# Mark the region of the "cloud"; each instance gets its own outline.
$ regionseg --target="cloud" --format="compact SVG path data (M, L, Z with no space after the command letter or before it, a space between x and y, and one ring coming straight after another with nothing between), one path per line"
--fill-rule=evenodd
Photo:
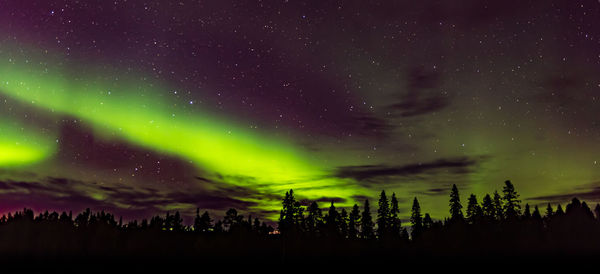
M377 165L347 166L338 167L332 176L339 178L353 179L357 181L362 181L369 180L381 177L399 177L419 175L427 175L436 174L445 171L454 174L459 174L470 173L472 168L488 157L485 156L481 156L477 157L442 158L431 162L423 163L416 163L399 166Z
M449 98L439 90L435 90L442 84L440 72L433 71L429 71L419 68L414 68L407 73L407 86L408 92L402 96L400 102L389 105L386 107L397 116L404 117L411 117L436 112L448 107L450 104Z
M590 188L582 189L567 193L558 194L554 195L540 196L529 198L527 200L535 201L539 201L545 203L565 203L570 201L575 197L581 200L594 201L600 201L600 181L592 184L593 186Z

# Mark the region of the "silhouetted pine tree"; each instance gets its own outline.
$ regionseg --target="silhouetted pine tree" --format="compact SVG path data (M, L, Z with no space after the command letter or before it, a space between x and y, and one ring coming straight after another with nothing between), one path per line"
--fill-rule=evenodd
M308 215L306 218L306 228L308 232L311 236L318 236L320 232L319 233L319 229L323 227L323 220L322 211L319 207L317 203L318 202L313 201L307 209L308 213Z
M384 190L380 193L378 213L376 223L377 221L377 231L378 237L382 238L385 237L388 231L389 227L390 214L389 203Z
M553 209L550 203L548 203L546 210L546 218L551 218L554 214Z
M345 239L346 238L348 237L348 215L345 209L343 207L339 215L339 222L338 220L339 226L340 236Z
M423 229L423 222L419 203L416 197L415 197L413 201L412 209L411 214L411 218L410 218L412 226L412 238L414 239L418 238L421 233Z
M449 203L450 207L451 221L462 221L463 219L462 207L459 194L458 189L454 183L450 194L450 201Z
M489 194L485 194L487 195L483 198L481 209L482 207L482 212L483 218L485 221L489 223L495 219L495 208L491 197Z
M561 205L559 204L558 203L557 209L555 215L558 216L563 216L564 214L564 212Z
M328 215L325 217L328 237L337 237L339 236L340 226L339 221L340 219L339 214L336 209L334 205L334 202L332 200L330 207L328 211Z
M423 220L423 228L424 230L431 229L433 227L434 223L429 213L425 213Z
M361 218L361 238L366 239L373 239L374 237L374 223L373 223L370 211L369 201L365 200L364 206Z
M504 208L502 198L498 192L496 190L494 193L493 202L494 208L495 213L494 214L495 220L499 222L503 220L504 218Z
M238 228L242 226L243 218L243 216L238 214L237 210L233 208L230 208L226 213L222 223L224 227L225 231L232 232L236 230Z
M401 221L399 218L399 208L398 201L394 192L391 199L390 218L390 234L397 238L398 237L400 236L401 228Z
M289 190L291 191L285 193L285 198L283 199L282 206L283 207L280 213L279 224L279 231L284 234L287 232L294 231L294 233L299 232L303 217L303 209L298 201L296 201L294 195L293 190Z
M600 203L597 203L594 210L596 217L597 220L600 221Z
M525 209L522 217L523 217L524 220L528 220L532 218L531 217L530 207L528 203L525 205Z
M474 194L471 194L468 201L468 204L466 212L466 216L467 220L470 224L474 224L478 223L482 215L482 211L481 207L480 207L476 197Z
M519 196L510 180L507 180L503 189L504 213L506 218L513 221L517 219L520 215L521 208L520 203Z
M194 221L194 229L195 231L205 233L210 231L212 227L212 221L208 212L206 210L200 217L199 213L199 209L197 209L197 212L196 217Z
M355 204L349 216L348 227L348 236L350 239L354 239L358 237L359 236L360 226L361 223L360 220L361 219L359 207L357 204Z
M537 204L534 208L534 210L532 214L532 219L536 221L540 221L542 220L542 216L541 215L538 207Z

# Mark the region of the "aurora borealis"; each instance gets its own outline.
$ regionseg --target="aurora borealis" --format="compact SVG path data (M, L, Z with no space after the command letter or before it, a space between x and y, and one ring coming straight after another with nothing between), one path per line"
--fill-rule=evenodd
M0 212L30 207L35 210L106 209L130 219L176 210L190 217L198 207L220 215L231 206L255 216L275 218L285 191L292 188L303 202L318 200L324 208L333 200L338 207L349 207L368 198L374 203L380 191L395 192L401 202L403 218L408 216L411 201L417 195L423 209L437 219L447 216L447 196L453 183L458 185L464 200L469 192L481 196L499 189L507 178L515 184L523 201L532 204L563 203L576 194L592 202L600 201L600 78L600 29L595 22L600 9L598 1L467 1L459 6L439 1L410 2L404 1L55 1L33 2L8 0L0 4Z

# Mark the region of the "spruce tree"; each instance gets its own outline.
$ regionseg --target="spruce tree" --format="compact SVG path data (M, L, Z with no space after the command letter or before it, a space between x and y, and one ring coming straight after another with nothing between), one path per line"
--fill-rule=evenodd
M495 211L494 217L496 221L502 221L504 218L504 210L503 205L502 198L498 192L496 190L494 193L493 203Z
M350 239L354 239L358 237L358 234L360 230L360 219L361 219L359 207L357 204L355 204L349 216L348 227L348 236Z
M325 219L326 219L326 223L327 231L329 237L335 237L339 236L340 228L339 220L340 220L339 214L336 209L334 205L334 202L332 201L329 209L328 214Z
M374 238L374 225L370 211L369 201L365 200L364 206L361 218L361 238L369 240Z
M348 220L349 218L347 213L345 209L343 208L339 216L339 222L338 220L340 232L342 238L347 238L348 236Z
M389 225L390 214L389 203L384 190L380 193L379 204L377 219L377 233L380 238L385 236L387 233Z
M542 218L538 207L537 204L534 208L534 210L532 214L532 219L536 221L540 221Z
M425 230L429 229L433 227L433 222L432 218L431 218L429 213L425 213L425 215L423 219L423 229Z
M415 197L413 201L411 216L410 220L412 225L412 235L413 239L419 238L418 237L422 231L423 227L423 223L422 216L419 203L416 197Z
M323 220L322 211L319 207L317 203L318 202L313 201L306 211L308 211L308 215L306 219L306 228L311 235L316 237L319 233L319 229L323 227Z
M460 198L459 194L458 189L454 183L450 194L450 203L449 201L450 208L451 220L454 221L459 221L463 220L462 206L460 202Z
M390 231L392 235L396 236L396 237L400 235L401 225L401 221L399 218L399 208L398 201L394 192L391 199L390 218Z
M564 212L561 205L559 204L556 211L555 215L557 216L561 216L564 215Z
M529 204L528 203L525 205L525 209L523 215L523 219L528 220L531 218L531 213Z
M495 213L494 205L491 197L489 194L485 194L487 195L483 198L482 205L482 210L483 218L488 222L494 219Z
M550 203L548 203L546 210L546 218L551 218L554 214L553 209Z
M482 214L482 210L479 204L475 195L471 194L468 201L468 204L466 212L466 216L467 220L470 224L474 224L478 222Z
M516 220L520 215L521 208L520 204L519 195L516 191L513 184L508 180L507 180L503 189L504 211L507 219L512 220Z

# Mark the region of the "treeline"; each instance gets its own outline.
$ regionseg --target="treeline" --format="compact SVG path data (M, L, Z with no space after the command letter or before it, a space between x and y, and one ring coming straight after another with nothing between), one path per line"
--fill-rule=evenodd
M181 259L202 258L215 262L233 258L245 261L288 262L300 259L321 258L336 259L360 258L365 262L400 257L418 259L434 257L461 256L472 258L493 258L497 255L512 256L545 254L559 256L578 254L597 254L600 250L600 205L596 205L593 212L586 203L574 198L566 207L547 205L543 214L537 206L523 205L511 181L506 181L501 193L486 194L480 202L474 194L469 195L465 207L461 201L458 188L454 184L449 197L449 217L435 220L427 213L423 214L418 199L414 197L410 218L405 225L400 218L399 201L394 193L389 198L385 191L381 192L375 212L367 199L362 206L356 204L351 208L336 208L333 201L324 213L316 201L305 207L295 198L293 189L286 193L283 200L277 230L256 218L242 216L234 209L229 209L223 218L215 222L208 212L201 213L198 208L193 224L186 227L179 212L126 223L103 211L93 213L88 209L74 217L71 212L46 212L36 215L29 209L0 217L0 257L6 260L29 258L54 261L64 259L106 258L123 260L157 258Z
M528 203L522 207L520 197L511 181L506 181L501 194L496 191L492 195L486 194L480 204L475 194L470 194L464 214L458 188L453 184L450 194L449 203L449 210L450 216L442 220L434 221L428 212L423 214L417 196L413 201L409 224L403 228L399 214L399 207L395 192L389 200L385 191L381 192L378 203L377 214L374 221L371 212L369 200L365 200L362 211L356 203L349 213L345 209L337 210L333 202L325 215L316 202L305 208L295 199L293 190L286 192L279 220L279 229L282 234L289 234L313 237L329 237L349 239L381 240L398 239L405 241L419 241L426 236L428 231L457 226L482 228L489 226L498 228L504 225L519 226L536 226L537 228L549 230L566 219L583 228L595 228L600 219L600 203L596 205L593 213L586 202L582 202L575 198L567 206L565 211L559 203L555 209L551 204L546 204L544 216L536 204L532 209Z

